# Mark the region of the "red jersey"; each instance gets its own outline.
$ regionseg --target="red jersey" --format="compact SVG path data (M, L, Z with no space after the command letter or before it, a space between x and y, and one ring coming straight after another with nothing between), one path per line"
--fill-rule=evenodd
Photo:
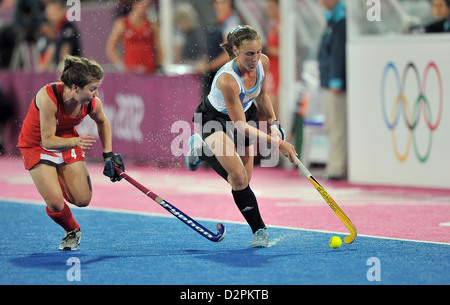
M36 104L36 95L31 103L20 133L18 143L25 167L28 170L32 169L36 164L43 162L49 162L56 165L70 164L79 161L86 161L85 157L85 153L79 146L63 151L45 149L42 145L39 110ZM63 138L78 137L79 135L75 128L95 107L95 98L88 105L83 105L79 117L73 118L66 114L63 102L63 83L52 83L46 85L46 92L57 107L57 112L56 117L57 127L55 135Z
M270 61L270 66L268 74L268 91L272 93L277 94L278 92L278 88L280 83L279 68L279 60L278 56L275 56L268 54L267 55ZM276 27L272 27L269 31L267 35L267 46L279 48L279 40L278 31Z
M152 25L150 21L146 20L143 25L138 28L131 24L129 18L124 17L125 29L122 40L124 51L124 64L127 69L134 71L139 71L147 73L154 72L156 68L155 61L155 54L154 50L155 46L155 40L152 28Z
M57 83L47 84L45 88L47 93L58 109L56 116L57 127L55 135L63 138L78 137L79 135L75 128L75 126L79 125L82 121L95 107L95 98L88 104L82 106L81 114L77 118L70 117L66 114L63 102L63 85L62 81ZM41 141L40 119L39 110L36 104L36 95L32 101L29 108L20 133L18 141L18 147L31 147L40 146Z

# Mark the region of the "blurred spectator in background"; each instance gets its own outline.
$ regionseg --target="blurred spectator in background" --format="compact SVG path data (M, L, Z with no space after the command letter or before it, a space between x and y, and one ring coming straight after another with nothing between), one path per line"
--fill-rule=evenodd
M434 18L440 20L448 17L450 13L450 1L446 0L431 0L431 13Z
M279 5L279 0L266 0L266 14L271 24L267 34L267 43L266 47L265 54L269 57L270 63L269 71L267 75L267 90L271 100L273 108L275 112L276 117L279 117L278 106L278 92L280 80L279 71L279 30L280 26Z
M0 86L0 155L4 154L5 150L3 138L3 134L8 122L12 117L14 113L14 108L15 102L11 96L7 95L2 86Z
M326 10L326 14L327 26L323 35L319 50L319 62L320 80L321 86L325 89L324 96L324 106L325 128L329 142L329 154L324 176L323 178L329 180L338 180L345 179L347 175L347 126L346 75L346 56L345 52L346 40L346 7L343 0L321 0L322 4Z
M226 51L225 51L219 46L227 40L228 33L235 28L242 22L234 10L234 0L212 0L216 16L216 20L215 24L208 26L207 31L206 48L207 58L199 63L196 68L196 73L202 73L202 94L205 98L209 93L212 81L218 69L220 68L229 61L229 57Z
M147 15L147 11L151 3L151 0L132 0L130 13L116 20L108 39L106 47L106 53L109 59L119 71L131 71L137 73L153 73L160 67L163 61L163 55L158 23L148 19ZM123 56L119 50L119 45L121 42L123 49Z
M51 71L60 68L66 55L80 56L82 51L80 33L74 22L68 20L67 17L66 0L45 0L45 10L46 22L40 27L43 33L43 37L48 38L47 43L42 52L38 67L38 71Z
M450 32L450 0L431 0L431 13L433 17L437 20L425 26L425 32L429 33L442 32Z
M5 10L11 9L14 5L16 1L17 0L0 0L0 9Z
M117 17L122 17L127 15L131 10L131 8L133 0L117 0L115 1L116 13Z
M0 69L4 69L9 68L11 59L14 49L16 40L16 36L11 25L6 25L0 24L0 42L1 40L0 47Z
M44 6L41 0L4 0L0 2L0 10L2 17L6 17L6 22L0 21L0 67L14 69L30 69L36 66L37 62L38 54L36 50L35 45L39 32L38 30L40 25L44 20ZM7 16L13 11L13 20L11 23Z
M192 5L188 3L184 3L177 6L175 13L176 34L175 41L176 39L175 58L174 62L178 64L193 64L199 61L205 55L205 46L203 42L201 32L196 27L198 18L198 14Z

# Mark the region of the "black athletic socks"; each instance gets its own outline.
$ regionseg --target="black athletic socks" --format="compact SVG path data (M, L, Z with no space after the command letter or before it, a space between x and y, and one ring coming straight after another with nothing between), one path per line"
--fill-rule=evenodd
M235 203L250 226L252 230L253 234L258 230L265 227L265 225L261 217L258 206L257 200L249 185L247 188L238 191L232 190L232 193Z
M235 203L250 226L254 234L258 230L265 227L265 225L261 217L258 206L257 200L254 194L249 185L245 189L237 191L233 190L232 189L232 193ZM199 156L200 160L205 161L223 178L228 182L228 174L227 172L220 163L208 145L202 145L202 150Z

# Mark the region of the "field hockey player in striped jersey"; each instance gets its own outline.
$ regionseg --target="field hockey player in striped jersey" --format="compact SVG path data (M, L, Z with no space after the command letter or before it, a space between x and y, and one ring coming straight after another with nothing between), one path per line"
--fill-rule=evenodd
M237 27L228 34L227 41L220 46L229 53L230 61L219 70L214 79L210 93L200 104L196 109L193 120L201 125L201 135L195 133L189 140L190 149L186 157L187 167L192 171L196 170L204 160L222 177L231 185L233 198L237 206L249 225L253 233L252 247L268 247L269 236L266 226L260 214L256 197L249 185L253 171L255 150L255 142L271 144L272 152L279 151L295 164L297 153L292 145L282 140L284 136L276 117L266 89L266 77L269 66L269 59L262 52L261 35L253 28L247 25ZM258 128L257 106L265 116L270 126L270 133L266 133Z

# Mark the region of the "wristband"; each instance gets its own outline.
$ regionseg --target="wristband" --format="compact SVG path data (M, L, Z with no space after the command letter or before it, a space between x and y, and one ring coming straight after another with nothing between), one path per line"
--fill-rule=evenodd
M279 125L279 121L277 120L273 120L270 124L270 126L275 125Z
M284 141L280 139L279 142L278 146L275 150L274 153L276 154L278 151L283 142Z
M113 155L113 152L107 152L106 154L104 151L102 155L105 162L109 157L109 159L113 157L114 153Z

